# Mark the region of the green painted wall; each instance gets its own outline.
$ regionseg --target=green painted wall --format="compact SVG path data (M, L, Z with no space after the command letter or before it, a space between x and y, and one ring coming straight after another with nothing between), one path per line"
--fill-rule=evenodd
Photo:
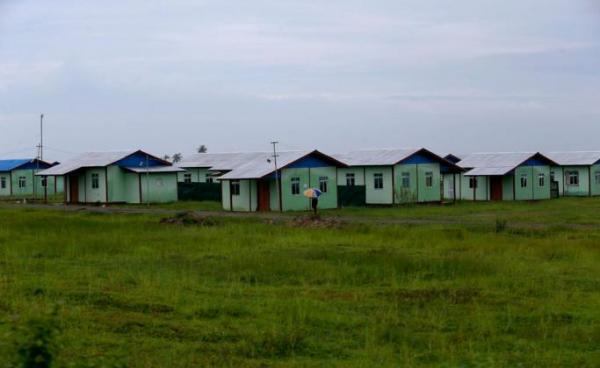
M177 176L178 182L184 182L185 174L191 174L191 179L193 183L197 183L199 182L203 183L207 181L207 179L208 169L204 168L183 168L187 171L177 173Z
M550 181L549 177L550 169L548 166L522 166L517 168L516 168L514 173L516 181L515 182L515 192L516 200L531 200L550 199ZM540 174L544 175L544 185L540 187L539 178ZM527 184L524 188L521 184L521 178L527 177Z
M394 182L395 186L394 198L396 203L431 202L439 202L441 199L441 186L440 168L438 163L430 163L426 164L399 164L394 167L395 178ZM409 182L409 187L403 187L403 174L408 174ZM431 186L427 186L426 177L428 172L432 174Z
M354 174L355 180L355 186L365 186L365 172L363 167L352 167L350 168L338 168L337 173L338 171L337 180L339 186L346 186L346 174L350 173Z
M152 173L148 175L140 173L142 197L142 203L168 203L177 201L177 173ZM135 188L128 188L128 191L136 192Z
M469 179L470 177L466 175L462 175L461 182L461 200L471 200L482 201L489 200L489 180L487 176L477 176L477 188L474 189L469 187Z
M563 168L561 167L550 167L550 172L552 173L553 171L554 175L554 180L558 182L558 192L559 196L564 196L564 175Z
M593 165L595 166L591 166L591 176L592 174L591 181L592 189L591 194L592 196L596 196L600 195L600 165Z
M242 212L257 211L257 184L255 180L240 180L240 194L236 195L230 196L230 180L221 180L222 190L222 199L223 209L228 211L232 210Z
M514 180L514 176L512 175L506 175L502 177L503 195L503 200L507 200L509 201L514 200L514 185L513 187Z
M366 204L393 204L392 167L386 167L383 166L379 167L365 167L366 186ZM383 174L383 189L374 189L374 180L375 174Z
M0 172L0 180L3 180L5 186L4 188L0 187L0 196L10 196L11 194L11 180L10 173L8 172Z
M142 174L135 173L129 172L125 172L123 176L124 186L125 187L123 200L127 203L139 204L141 199L140 187L141 179Z
M275 180L270 180L269 184L269 188L270 200L269 198L270 203L270 207L271 211L279 211L279 201L278 196L277 181Z
M55 183L53 177L48 177L47 182L47 188L44 188L43 183L43 177L39 176L35 176L35 174L38 170L25 169L27 170L14 170L11 172L4 172L0 173L0 177L4 177L6 181L6 188L0 188L0 196L10 196L12 187L12 196L16 197L43 198L45 194L51 195L55 194ZM25 177L25 187L19 188L19 177Z
M337 175L337 171L335 167L323 167L321 168L310 168L310 183L309 187L314 188L319 188L319 181L320 177L325 177L328 179L327 188L327 192L322 194L319 198L318 209L333 209L338 207ZM309 203L309 209L310 207L310 201Z
M282 201L283 211L301 211L310 209L310 200L304 196L303 192L310 187L309 176L309 170L305 168L290 168L281 170ZM292 194L292 190L291 179L295 177L300 178L300 190L298 194Z
M564 192L564 196L589 196L589 190L590 186L589 179L589 166L562 166L563 174ZM568 176L568 172L572 172L570 171L575 171L579 173L579 185L573 185L569 184ZM594 179L592 176L592 180Z
M460 200L461 198L461 181L462 177L461 174L442 174L443 182L443 199L446 200L455 200L453 199Z

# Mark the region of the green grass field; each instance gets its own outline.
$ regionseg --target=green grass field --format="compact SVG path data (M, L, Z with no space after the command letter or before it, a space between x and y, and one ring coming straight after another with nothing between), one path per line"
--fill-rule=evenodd
M436 366L445 367L597 367L600 359L600 199L582 198L530 203L461 203L455 205L325 211L332 227L300 227L287 215L276 221L259 218L218 218L204 226L184 226L159 223L164 214L125 214L70 212L19 207L0 207L0 367L15 364L31 339L32 326L56 323L50 344L56 367L190 367L213 366L248 367L388 367ZM175 209L189 208L215 210L214 204L173 205ZM393 219L423 221L419 224L393 223Z

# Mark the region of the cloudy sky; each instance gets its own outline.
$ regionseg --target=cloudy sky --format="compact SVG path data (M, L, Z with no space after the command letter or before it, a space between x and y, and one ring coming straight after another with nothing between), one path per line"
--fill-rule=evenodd
M47 157L60 159L77 152L142 147L156 153L191 152L200 144L207 144L210 151L268 150L272 139L280 140L282 149L320 148L329 152L360 148L427 146L440 152L463 152L525 150L600 149L600 0L378 0L368 1L346 0L254 0L250 1L154 0L99 1L95 0L0 0L0 157L33 156L38 139L39 113L45 113Z

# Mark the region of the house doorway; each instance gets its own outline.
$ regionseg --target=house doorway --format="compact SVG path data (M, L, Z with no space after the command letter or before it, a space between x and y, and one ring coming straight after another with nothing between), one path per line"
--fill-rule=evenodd
M69 178L69 203L79 203L79 177L76 175L70 175Z
M259 180L258 183L258 210L262 212L270 210L270 184L268 180Z
M496 201L501 201L503 198L503 177L501 176L491 176L490 179L490 184L491 200Z

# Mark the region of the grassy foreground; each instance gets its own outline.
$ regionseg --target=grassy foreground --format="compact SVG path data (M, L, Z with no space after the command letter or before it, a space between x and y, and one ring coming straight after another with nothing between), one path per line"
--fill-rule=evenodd
M224 218L203 227L160 224L160 215L79 213L41 210L0 208L0 366L11 366L27 336L24 326L55 311L52 341L55 366L197 367L202 366L260 367L267 366L379 367L416 366L595 367L600 361L600 231L596 219L575 217L576 207L600 215L600 201L590 199L562 202L570 219L563 219L560 211L535 217L522 215L524 204L480 205L476 217L462 207L424 207L409 211L424 211L428 217L470 216L468 224L385 225L368 222L343 224L329 228L300 227L263 220ZM372 210L374 217L403 212L403 208ZM344 210L332 215L354 214L353 210ZM499 213L508 223L494 221ZM369 211L360 209L359 216L369 216Z

